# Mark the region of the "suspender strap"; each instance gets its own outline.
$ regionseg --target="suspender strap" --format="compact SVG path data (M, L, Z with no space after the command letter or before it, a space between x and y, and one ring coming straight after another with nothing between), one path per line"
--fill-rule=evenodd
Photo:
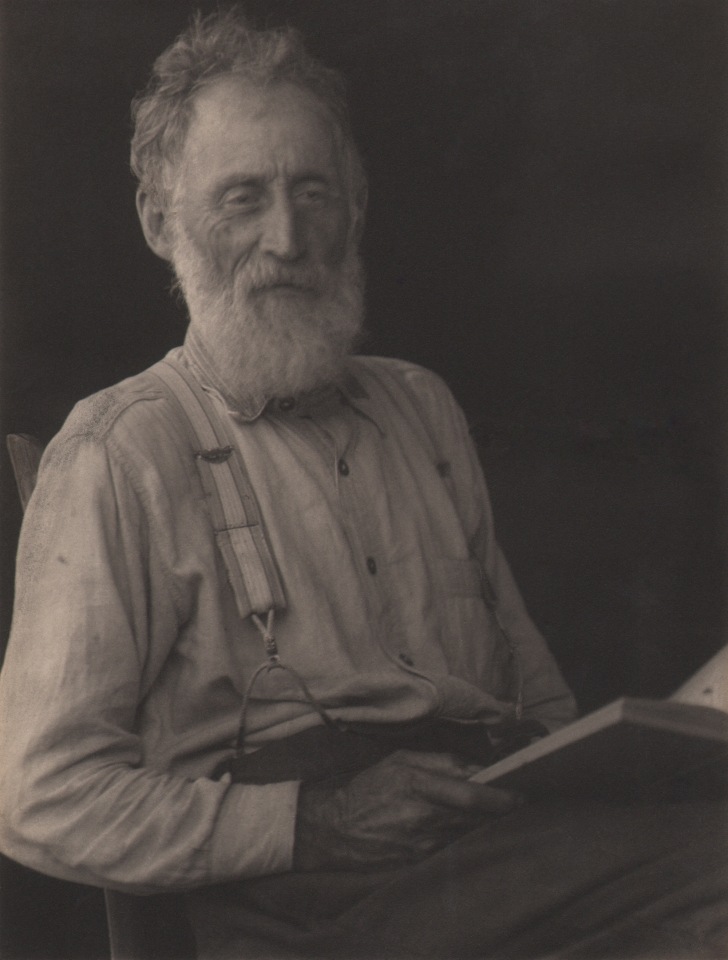
M217 544L222 555L240 616L245 619L252 613L262 615L273 609L282 610L286 607L285 595L271 550L269 546L250 479L240 452L232 440L227 426L214 408L214 404L188 369L177 361L167 358L152 366L151 372L161 381L182 412L191 437L197 466L210 509Z

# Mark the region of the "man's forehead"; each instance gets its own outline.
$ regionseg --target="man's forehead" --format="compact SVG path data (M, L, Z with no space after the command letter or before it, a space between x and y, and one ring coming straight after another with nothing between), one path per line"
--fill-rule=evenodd
M195 93L193 101L195 112L225 115L233 113L245 115L253 119L264 118L272 112L287 110L311 110L323 114L325 109L321 101L310 91L290 81L271 82L260 84L243 76L227 74L204 86Z
M290 151L315 152L320 160L334 160L335 144L333 121L326 107L311 93L290 83L282 83L261 87L231 75L199 90L193 102L193 110L183 152L188 158L222 152L235 156L270 151L284 154Z

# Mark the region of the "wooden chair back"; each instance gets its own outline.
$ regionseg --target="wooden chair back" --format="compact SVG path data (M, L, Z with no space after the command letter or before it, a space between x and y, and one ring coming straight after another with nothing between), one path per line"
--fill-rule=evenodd
M38 439L28 434L9 434L6 439L7 447L14 473L22 508L24 511L36 483L39 464L45 447Z

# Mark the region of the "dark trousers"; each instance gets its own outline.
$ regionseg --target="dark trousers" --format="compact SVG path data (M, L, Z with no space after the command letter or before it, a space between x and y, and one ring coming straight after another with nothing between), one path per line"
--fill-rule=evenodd
M725 804L714 802L642 802L631 804L590 802L530 805L487 823L414 866L376 871L287 874L215 886L186 895L200 960L282 960L286 958L388 960L425 957L440 960L540 958L603 958L607 960L728 958L728 823Z

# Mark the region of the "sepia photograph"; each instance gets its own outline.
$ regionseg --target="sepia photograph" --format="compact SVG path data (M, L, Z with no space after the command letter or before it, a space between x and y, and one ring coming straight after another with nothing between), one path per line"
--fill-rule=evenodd
M728 960L728 662L726 553L728 6L715 0L0 0L0 960Z

